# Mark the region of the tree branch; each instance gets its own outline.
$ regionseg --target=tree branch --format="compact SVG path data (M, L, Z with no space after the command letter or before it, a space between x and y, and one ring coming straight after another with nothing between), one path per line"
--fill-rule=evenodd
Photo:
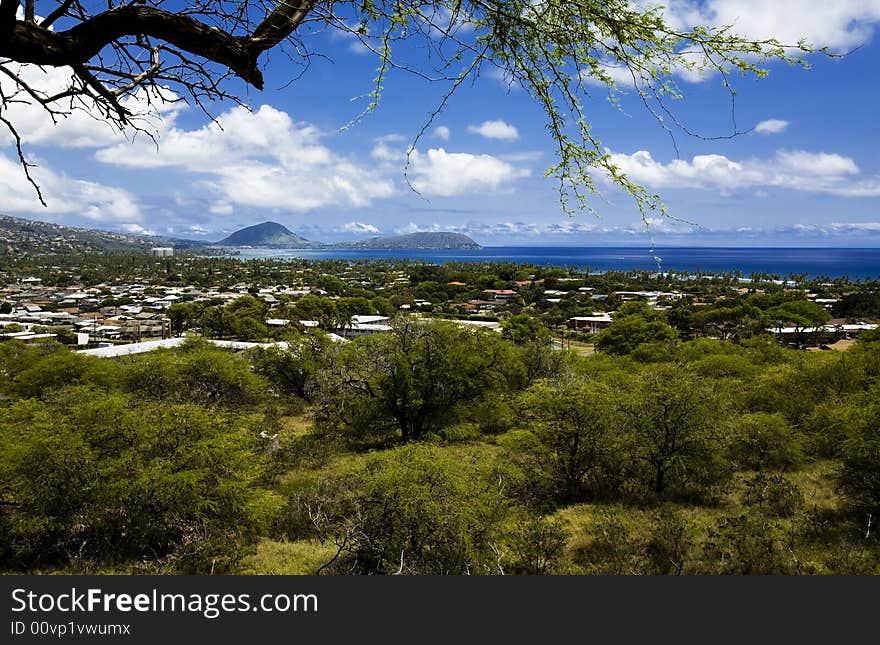
M40 22L40 26L47 29L51 25L60 18L64 16L73 3L74 0L64 0L64 2L60 5L45 18Z
M0 26L13 19L10 37L0 42L0 55L22 63L56 66L83 64L100 53L102 49L124 37L144 36L163 40L183 50L225 66L248 83L259 89L263 89L263 76L257 65L257 57L264 51L273 47L292 34L318 2L314 0L283 2L260 23L251 36L235 36L190 17L144 5L128 5L106 11L84 21L66 31L57 33L27 21L13 21L18 4L17 0L0 0Z
M4 37L11 33L14 28L17 12L19 5L19 0L0 0L0 37Z

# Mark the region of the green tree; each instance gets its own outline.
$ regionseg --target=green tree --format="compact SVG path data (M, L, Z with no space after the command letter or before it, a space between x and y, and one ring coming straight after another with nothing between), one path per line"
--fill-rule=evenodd
M880 292L874 291L859 291L859 292L847 294L833 305L834 316L850 319L871 318L880 318Z
M605 388L580 377L570 375L536 383L520 396L521 413L530 430L514 444L514 452L526 452L528 463L534 464L550 481L555 497L562 502L580 501L585 495L601 493L614 488L621 467L620 442L616 440L611 414L610 397Z
M880 518L880 406L877 402L880 395L880 385L875 384L869 391L859 398L856 413L850 421L852 425L840 450L841 464L836 477L839 490L846 498L851 508L867 517Z
M71 352L61 345L51 344L48 355L41 356L41 352L26 351L24 355L26 364L13 369L14 374L6 384L8 391L17 396L23 398L47 396L53 389L70 385L85 384L110 389L118 383L118 370L115 364L106 360Z
M254 371L264 377L280 392L286 394L293 394L302 398L310 398L317 383L318 374L325 366L333 346L328 336L320 333L305 334L286 339L284 348L278 346L257 349L253 356Z
M597 335L596 344L597 349L611 354L626 355L633 353L640 345L660 345L673 343L678 337L678 332L665 321L662 312L654 312L642 303L627 303L616 312L610 326Z
M633 390L622 397L619 408L623 416L637 470L644 470L649 489L659 498L666 497L671 487L683 492L691 491L700 494L714 484L724 481L730 473L721 456L722 440L717 428L723 409L723 403L710 385L679 366L662 366L648 370L639 377Z
M373 306L379 315L390 317L396 314L396 310L390 299L382 296L377 296L371 300Z
M180 336L189 328L196 325L200 319L201 309L196 303L188 303L184 302L172 304L165 312L170 321L170 326L172 331L175 335Z
M774 327L778 329L788 324L795 328L795 334L798 347L803 347L805 340L805 335L808 329L818 327L829 320L830 314L825 308L815 302L804 300L789 300L767 310L767 317L774 322Z
M532 343L548 345L550 341L550 333L546 326L539 320L533 316L526 313L522 313L506 318L502 324L502 336L518 345L526 345Z
M711 532L703 553L703 563L707 573L727 575L772 575L791 574L797 572L798 559L795 555L793 535L780 521L769 518L760 513L753 512L722 519Z
M511 346L492 332L462 328L450 323L411 320L403 318L396 320L390 333L358 338L340 350L332 364L321 373L318 417L324 424L362 435L386 435L398 432L404 440L418 439L445 426L454 419L459 404L475 400L488 391L517 383L522 377L522 368Z
M517 527L511 539L511 549L513 556L513 572L530 575L545 575L553 573L564 552L567 536L567 532L560 522L540 516L528 515L517 523Z
M289 316L297 320L314 320L319 322L322 328L326 330L331 330L335 329L339 316L334 300L329 299L310 294L302 297L292 306Z
M503 565L498 548L501 544L503 523L510 513L509 503L491 469L466 455L462 458L431 445L411 445L377 454L355 472L344 476L331 495L312 495L305 504L317 520L319 536L338 545L336 555L321 569L333 572L371 574L503 574Z
M699 309L692 314L691 323L694 327L700 329L704 334L725 339L751 336L764 330L768 323L768 316L757 307L745 304L733 306L719 306Z
M733 459L742 467L755 470L768 469L783 469L799 465L804 459L804 437L792 427L781 414L756 413L739 415L731 420L731 429L730 452Z
M121 386L135 397L178 402L191 402L209 406L234 407L252 406L263 398L266 387L265 381L253 373L246 359L231 352L213 347L203 341L190 341L180 349L158 351L125 359Z
M199 323L203 333L210 338L221 338L231 335L232 331L230 317L223 306L209 306L204 309L199 320Z
M12 566L25 568L86 562L111 565L129 560L148 564L157 571L207 572L227 570L265 527L266 512L272 508L270 497L253 486L260 471L255 436L236 418L188 404L138 403L123 395L79 387L59 390L46 401L20 401L0 413L0 484L14 539Z

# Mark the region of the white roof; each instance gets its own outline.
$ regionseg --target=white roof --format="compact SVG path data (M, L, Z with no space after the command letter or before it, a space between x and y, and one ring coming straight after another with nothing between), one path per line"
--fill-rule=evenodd
M153 351L158 349L171 348L179 346L186 342L186 338L182 337L178 338L166 339L106 347L82 350L78 353L104 358L109 358Z
M383 332L391 331L392 329L391 325L379 324L373 324L366 323L362 324L354 324L349 328L353 331L360 331Z
M454 320L453 323L457 325L490 329L496 331L501 331L502 327L501 323L492 321L460 320Z
M56 335L51 333L46 333L38 334L31 332L20 332L16 333L10 333L0 334L3 337L9 337L18 340L24 341L38 339L56 338Z
M178 347L187 341L186 337L175 338L149 341L84 350L80 350L78 353L104 358L111 358L148 352L160 349L168 349ZM207 340L217 347L238 351L250 349L257 347L269 347L275 345L274 343L263 344L259 343L219 340Z
M388 316L372 315L356 315L352 317L352 322L361 325L366 324L383 322L388 320Z

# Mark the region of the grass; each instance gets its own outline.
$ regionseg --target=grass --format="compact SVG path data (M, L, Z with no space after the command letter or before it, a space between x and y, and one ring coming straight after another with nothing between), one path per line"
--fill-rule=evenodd
M311 540L301 540L292 542L263 539L259 542L255 554L244 559L241 563L239 573L245 575L314 575L321 566L333 558L337 550L334 544L327 544Z
M562 339L555 336L552 340L557 343L561 343L564 349L569 349L577 353L582 356L586 356L595 353L595 348L594 344L568 338Z
M304 436L312 430L313 426L313 422L308 414L303 414L299 415L282 417L281 421L281 426L279 434L281 439L291 439Z

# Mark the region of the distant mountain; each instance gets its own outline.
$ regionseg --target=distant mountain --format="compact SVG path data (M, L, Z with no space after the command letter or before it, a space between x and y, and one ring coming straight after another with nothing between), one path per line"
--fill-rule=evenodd
M0 215L0 255L34 255L80 253L137 252L146 252L157 246L171 246L177 248L189 248L203 246L202 242L164 237L129 234L65 226L53 223Z
M244 228L213 244L201 241L160 236L121 233L73 227L9 216L0 215L0 255L35 255L81 253L148 252L151 248L169 246L178 250L199 248L199 253L225 252L220 247L261 247L266 248L396 250L415 249L437 250L452 249L478 249L483 248L466 235L448 232L419 232L406 235L374 238L352 242L325 244L308 240L275 222L266 222Z
M308 240L292 232L283 225L273 222L266 222L244 228L215 243L215 246L232 247L284 248L295 249L359 249L372 250L421 249L439 250L444 249L478 249L483 248L466 235L448 232L420 232L404 235L374 238L352 242L325 244Z
M324 245L310 241L292 232L284 226L275 222L266 222L244 228L233 233L214 245L219 246L241 247L245 246L269 248L316 248Z
M335 248L389 250L419 249L440 250L475 250L483 248L467 235L449 232L418 232L410 234L384 237L376 237L366 240L354 242L333 244Z

